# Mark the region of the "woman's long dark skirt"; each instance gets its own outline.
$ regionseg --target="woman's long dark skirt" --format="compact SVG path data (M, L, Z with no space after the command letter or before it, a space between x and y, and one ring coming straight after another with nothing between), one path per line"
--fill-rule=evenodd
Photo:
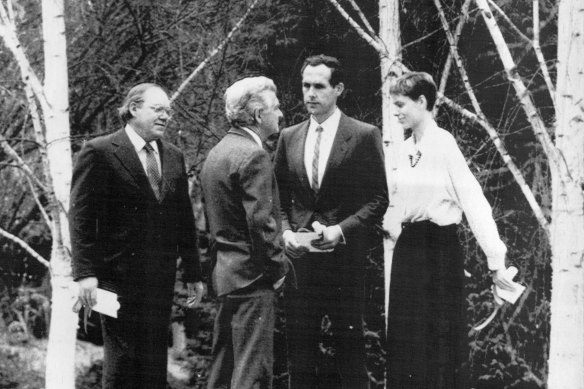
M428 221L405 224L395 246L392 266L388 318L388 365L387 376L389 389L413 388L418 389L450 389L465 388L466 376L462 369L463 361L467 358L466 347L464 281L464 263L455 225L439 226Z

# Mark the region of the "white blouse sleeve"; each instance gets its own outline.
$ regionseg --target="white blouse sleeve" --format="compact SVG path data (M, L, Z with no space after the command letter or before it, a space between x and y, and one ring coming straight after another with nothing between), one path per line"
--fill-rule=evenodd
M496 270L504 267L507 248L500 238L497 227L492 215L492 210L478 182L470 170L461 151L458 147L454 138L450 135L444 152L448 171L459 205L465 214L471 229L487 258L489 270Z

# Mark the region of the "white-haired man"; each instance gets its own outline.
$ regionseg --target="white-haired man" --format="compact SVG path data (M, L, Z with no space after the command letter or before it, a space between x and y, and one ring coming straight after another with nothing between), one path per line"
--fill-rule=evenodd
M213 363L209 375L208 388L265 389L272 387L273 365L273 334L275 319L276 290L282 283L287 270L287 265L281 242L281 224L277 186L269 154L263 149L263 141L279 131L279 122L282 117L273 81L265 77L248 77L234 83L225 92L226 116L232 126L225 137L209 152L201 173L201 179L205 201L206 212L212 237L212 251L216 259L213 275L213 284L219 299L219 307L215 323L213 345Z

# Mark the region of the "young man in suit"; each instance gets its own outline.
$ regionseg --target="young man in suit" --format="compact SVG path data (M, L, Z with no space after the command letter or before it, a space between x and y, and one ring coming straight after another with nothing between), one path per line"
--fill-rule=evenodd
M166 389L168 332L178 258L182 260L189 295L200 301L205 291L201 276L194 217L188 194L188 185L183 156L179 149L161 139L171 114L168 97L165 91L156 84L145 83L132 87L118 112L126 126L117 132L91 140L81 149L73 173L70 210L69 215L73 257L73 275L79 286L79 296L85 308L89 310L96 302L96 290L98 286L116 292L120 306L117 318L101 315L104 344L103 388L112 389Z
M208 389L272 389L273 349L273 335L275 320L276 291L282 284L288 267L281 242L281 224L278 192L269 153L264 150L263 145L267 138L279 131L279 122L282 117L273 81L265 77L249 77L236 82L225 91L226 116L232 127L222 140L209 152L201 173L201 179L205 201L205 205L216 261L213 273L213 284L219 298L219 307L215 323L213 345L213 364L209 373Z
M366 252L388 205L388 197L380 130L375 127L348 117L338 109L336 103L344 88L343 72L337 58L320 55L307 58L302 67L302 87L305 106L310 115L308 120L283 130L280 137L275 159L275 171L280 191L285 251L293 261L297 277L297 289L285 289L291 384L292 389L319 387L355 389L370 387L365 362L364 338L362 322L364 306L364 278L366 263ZM322 320L325 313L330 320L335 349L336 377L317 377L318 348ZM309 251L297 241L295 234L299 229L313 229L322 237L312 244L319 252Z

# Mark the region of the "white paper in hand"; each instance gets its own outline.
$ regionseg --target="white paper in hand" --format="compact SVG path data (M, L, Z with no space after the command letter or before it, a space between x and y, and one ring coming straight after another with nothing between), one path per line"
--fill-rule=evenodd
M118 311L120 307L117 294L103 289L97 288L97 303L92 308L92 310L96 311L109 316L116 318L118 317Z
M504 300L514 304L525 290L525 286L522 285L516 282L512 281L513 279L516 275L518 271L516 267L510 266L506 271L507 278L512 282L513 288L512 290L506 290L499 287L495 285L495 292L497 296Z
M332 249L326 250L322 250L314 247L311 243L312 241L321 239L321 237L318 233L310 231L300 231L295 233L295 237L299 245L308 248L309 252L329 252L333 251Z

